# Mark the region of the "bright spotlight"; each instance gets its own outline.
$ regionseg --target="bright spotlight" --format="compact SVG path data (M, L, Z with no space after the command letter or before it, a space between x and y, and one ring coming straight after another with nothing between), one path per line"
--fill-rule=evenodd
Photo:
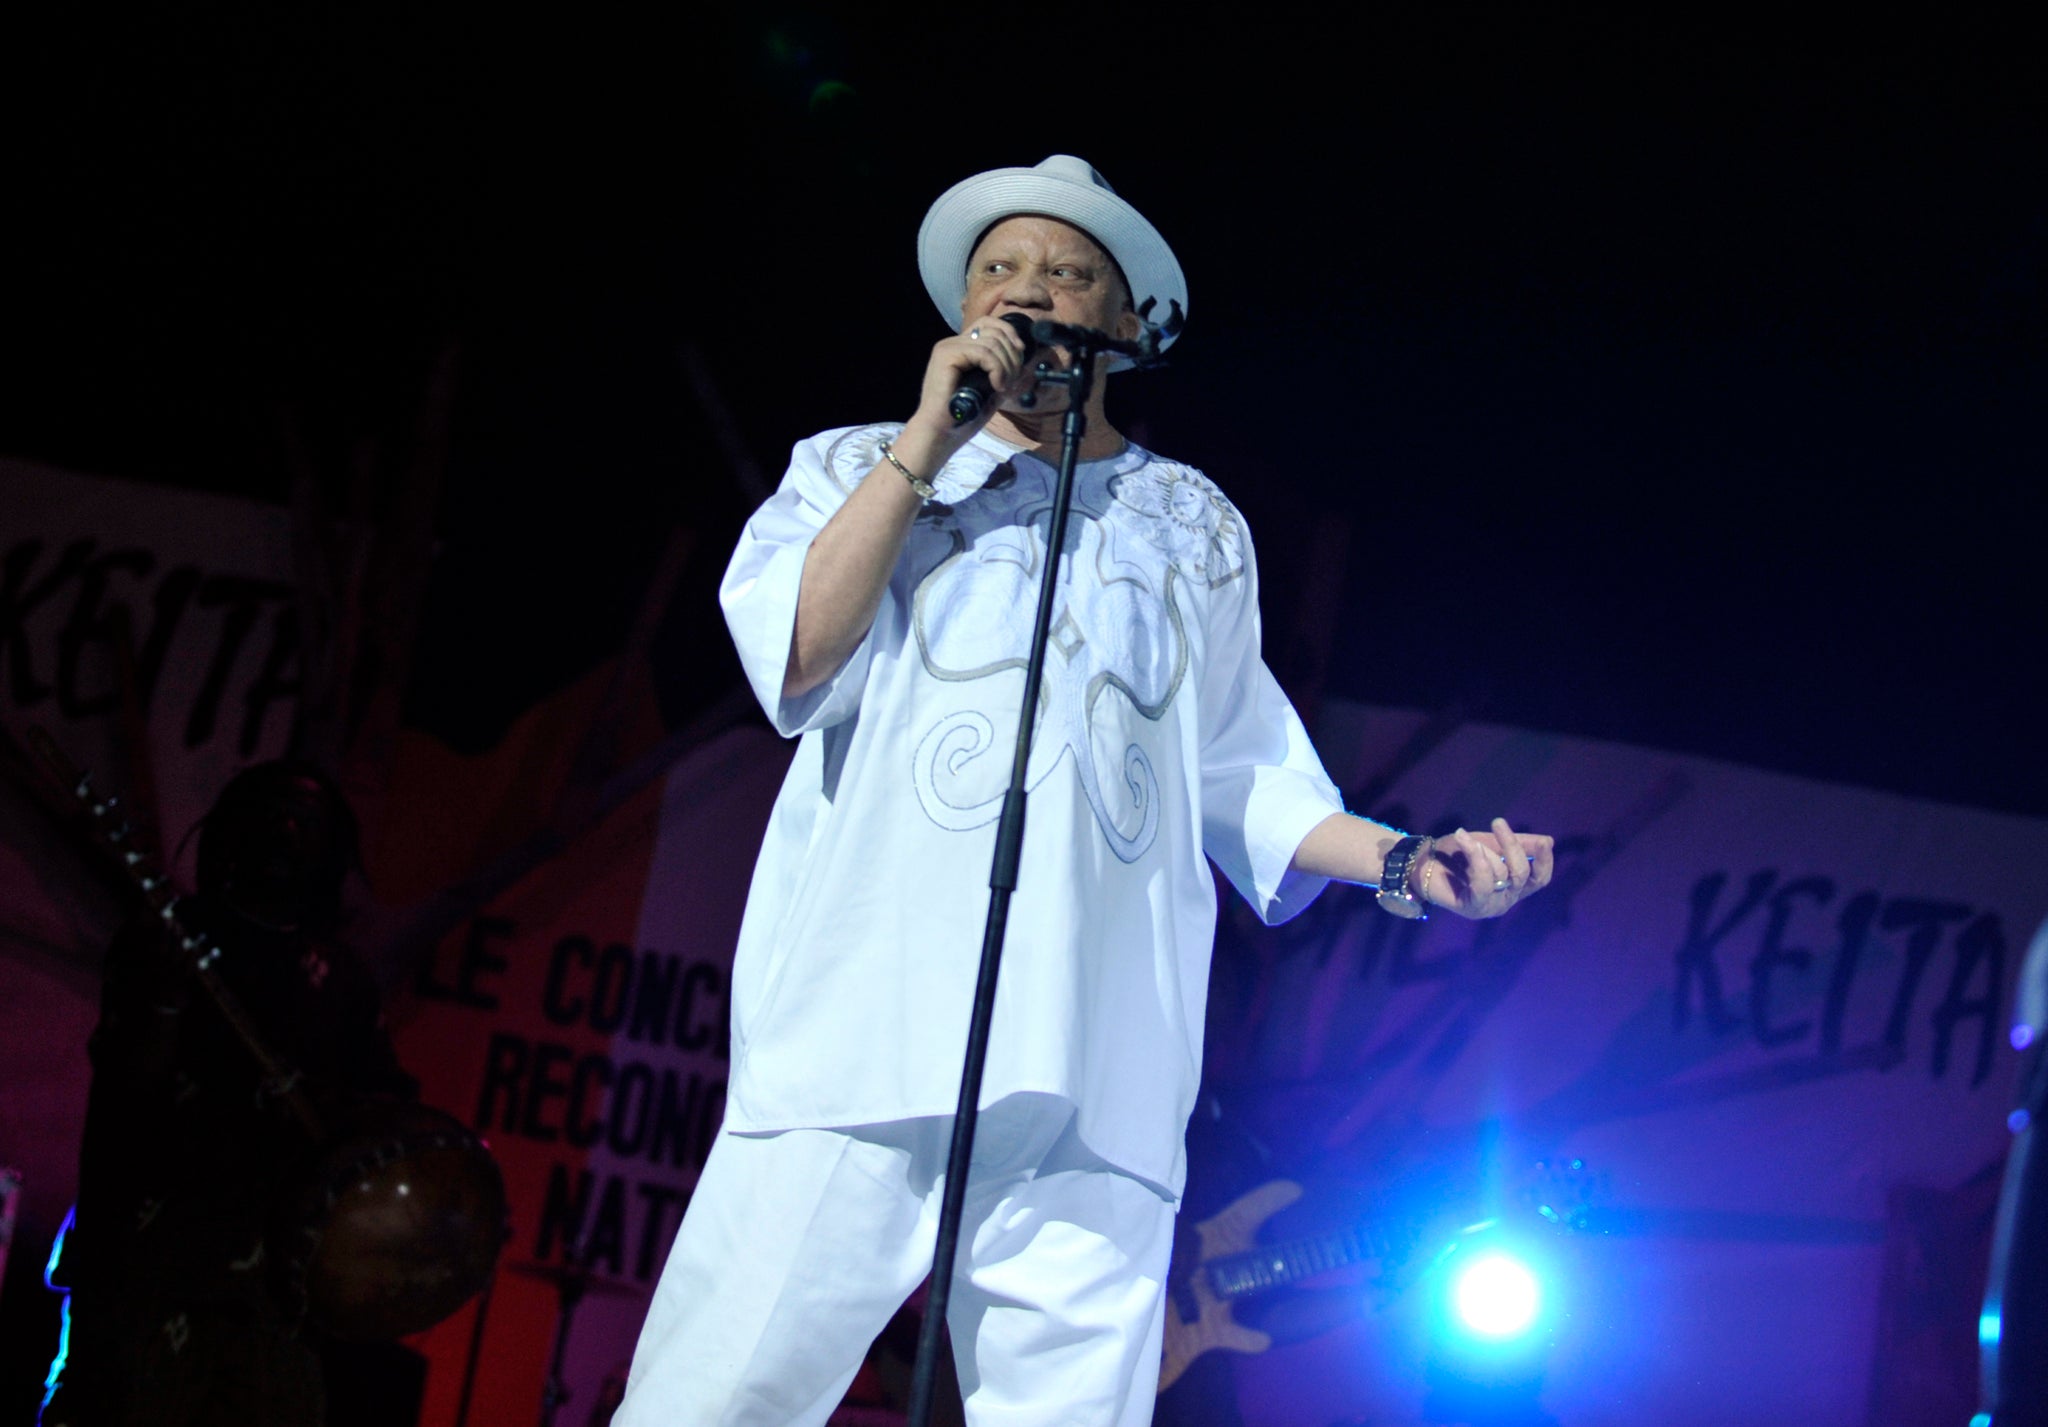
M1535 1320L1541 1301L1537 1278L1527 1266L1503 1254L1494 1253L1475 1260L1457 1278L1453 1299L1460 1319L1469 1331L1488 1338L1506 1338L1522 1332Z

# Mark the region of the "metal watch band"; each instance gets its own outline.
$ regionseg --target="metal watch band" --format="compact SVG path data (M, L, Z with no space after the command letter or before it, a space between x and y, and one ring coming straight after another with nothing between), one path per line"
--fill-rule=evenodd
M1418 856L1425 855L1432 839L1414 835L1405 835L1399 839L1389 851L1384 861L1381 882L1376 898L1378 905L1394 915L1410 920L1427 920L1428 907L1408 889L1408 877Z

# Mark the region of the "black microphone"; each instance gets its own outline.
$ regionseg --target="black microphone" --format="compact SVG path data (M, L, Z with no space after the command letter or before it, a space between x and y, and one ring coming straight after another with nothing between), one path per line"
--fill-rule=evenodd
M954 424L967 424L979 419L992 395L989 373L977 366L967 372L949 403L949 411ZM1022 313L1012 312L1003 315L1000 320L1009 324L1024 342L1027 360L1038 345L1033 336L1033 319Z

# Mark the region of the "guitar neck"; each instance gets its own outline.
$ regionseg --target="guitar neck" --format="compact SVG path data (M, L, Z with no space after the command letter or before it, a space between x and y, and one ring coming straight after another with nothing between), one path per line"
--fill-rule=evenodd
M1400 1248L1394 1235L1385 1224L1369 1222L1346 1229L1298 1238L1216 1258L1203 1267L1212 1289L1222 1299L1238 1298L1273 1289L1359 1262L1392 1258Z
M93 839L116 859L117 866L140 895L153 920L182 959L183 970L193 978L255 1062L267 1094L281 1098L286 1109L314 1140L322 1138L322 1120L302 1087L298 1073L270 1049L245 1009L213 969L221 951L211 938L187 926L181 911L183 903L170 879L134 837L134 829L116 813L118 799L96 795L89 776L69 762L42 728L30 727L27 735L29 746L55 781L67 789L86 814Z

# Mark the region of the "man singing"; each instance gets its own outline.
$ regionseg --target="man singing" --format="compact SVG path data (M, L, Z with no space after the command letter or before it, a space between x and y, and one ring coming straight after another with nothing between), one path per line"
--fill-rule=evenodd
M643 1328L618 1427L816 1427L833 1411L871 1340L929 1271L983 928L997 815L1006 786L1047 534L1066 387L1036 381L1038 361L1006 314L1137 338L1143 315L1186 313L1186 281L1166 240L1083 160L1062 155L965 179L932 205L917 239L925 286L955 334L933 347L910 420L829 431L797 445L782 486L746 527L720 595L751 683L779 731L802 740L768 825L736 953L729 1107ZM1374 887L1395 915L1496 916L1550 880L1551 840L1509 828L1423 839L1345 813L1291 706L1261 660L1256 565L1244 519L1203 473L1130 444L1109 422L1099 379L1089 398L1029 769L1030 813L1001 974L948 1319L969 1424L1142 1427L1151 1417L1173 1217L1184 1180L1183 1133L1196 1092L1215 909L1211 859L1268 923L1294 916L1333 878ZM955 424L950 398L976 372L996 397L984 419Z

